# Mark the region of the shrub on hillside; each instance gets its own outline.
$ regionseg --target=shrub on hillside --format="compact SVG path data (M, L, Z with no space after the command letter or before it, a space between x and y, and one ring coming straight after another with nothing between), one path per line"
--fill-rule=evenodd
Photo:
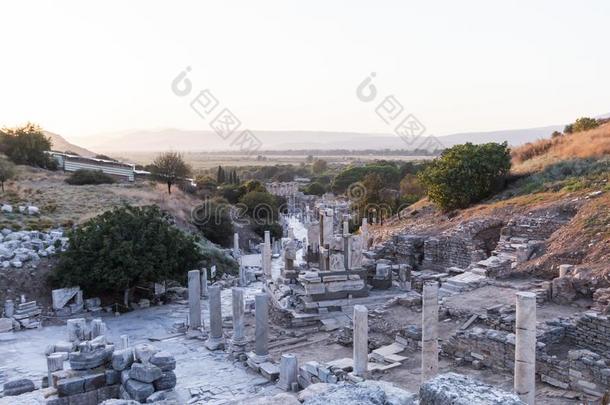
M419 175L420 179L426 188L429 199L435 203L443 210L448 210L467 207L471 204L488 197L502 188L511 166L510 151L506 144L489 143L480 145L475 145L467 143L444 150L440 157L436 159L424 170Z
M558 144L558 137L554 137L551 139L542 139L535 142L529 142L523 145L512 150L511 153L512 157L518 162L523 162L531 159L535 157L543 155L549 151L554 145Z
M197 266L202 257L194 239L171 225L168 219L157 206L134 207L127 205L122 207L115 208L89 220L69 233L70 240L68 250L61 254L51 279L53 285L67 287L78 285L90 295L128 290L140 284L168 280L185 281L186 271Z
M53 170L57 170L57 162L46 152L50 151L52 145L50 139L45 136L40 127L31 123L29 123L22 127L7 128L0 131L0 151L4 153L10 160L17 164L28 165Z
M111 176L105 173L100 170L79 169L66 178L66 183L73 185L88 185L107 184L111 184L115 182L115 179Z
M600 125L599 121L593 118L585 117L581 117L576 120L573 124L570 124L565 127L564 132L569 134L571 133L575 133L584 131L596 128Z
M203 203L192 212L192 218L193 222L206 238L212 242L220 245L226 247L230 246L233 240L234 228L231 216L230 215L232 207L226 200L220 199L206 199Z

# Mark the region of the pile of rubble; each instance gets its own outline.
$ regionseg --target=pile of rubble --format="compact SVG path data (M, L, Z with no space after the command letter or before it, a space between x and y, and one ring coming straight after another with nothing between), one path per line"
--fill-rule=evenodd
M64 237L63 230L52 230L48 232L32 231L15 231L5 228L0 231L0 265L4 268L21 268L27 265L35 269L41 257L48 257L66 249L68 242L68 238Z
M16 307L12 299L6 300L4 304L4 317L0 318L0 332L8 332L12 330L31 329L37 328L41 326L41 317L42 309L38 306L36 301L27 302L24 295L22 295L20 304L19 302Z
M37 397L44 396L43 404L50 405L95 405L111 399L152 403L165 400L172 400L175 396L173 390L176 385L176 376L174 372L176 361L172 355L148 344L141 344L130 348L127 336L121 336L123 349L115 350L115 345L106 340L106 324L100 319L94 319L89 326L84 318L70 319L67 324L68 340L49 345L46 350L48 374L42 381L43 392ZM14 403L26 403L30 397L22 398L18 396L36 390L32 380L23 379L9 382L4 385L4 395L14 397ZM70 368L63 369L67 361Z

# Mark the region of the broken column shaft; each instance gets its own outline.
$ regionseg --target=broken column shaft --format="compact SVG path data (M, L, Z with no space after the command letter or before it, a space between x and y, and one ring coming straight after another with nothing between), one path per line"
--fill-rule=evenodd
M423 285L422 302L422 370L422 383L426 382L438 374L438 284L435 282Z
M192 270L188 272L188 290L189 312L189 329L196 330L202 326L201 309L201 287L200 274L199 270Z
M366 307L361 305L356 305L354 308L353 321L353 371L354 375L361 376L367 372L368 356L368 311Z
M235 286L232 290L232 299L233 331L231 342L231 352L243 352L246 344L245 332L244 303L244 289Z
M208 293L208 283L207 270L208 269L204 268L201 271L201 296L202 298L207 297Z
M257 362L262 362L267 360L269 354L268 349L268 331L269 327L268 322L268 297L266 293L258 293L255 297L255 316L256 320L255 335L255 353Z
M515 393L527 404L532 405L535 403L535 371L536 349L536 294L529 292L517 292L516 297L515 353L514 386Z
M210 333L207 341L206 342L206 347L210 350L216 350L224 347L224 343L222 325L221 296L221 290L219 285L213 285L208 288L209 298Z

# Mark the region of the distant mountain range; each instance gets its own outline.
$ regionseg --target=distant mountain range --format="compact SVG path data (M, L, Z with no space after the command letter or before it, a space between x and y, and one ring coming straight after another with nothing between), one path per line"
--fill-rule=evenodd
M232 139L224 140L212 131L199 131L175 129L163 129L159 130L136 130L105 134L93 137L86 145L91 149L105 153L128 152L154 152L167 150L188 151L203 151L238 150L237 146L231 146ZM423 143L423 138L411 144L406 143L398 135L348 132L306 131L253 131L262 144L260 150L315 149L345 149L354 150L377 149L414 149ZM517 145L543 138L549 138L553 131L564 129L562 124L545 127L497 131L460 133L436 137L442 147L448 147L466 142L479 143L507 141L511 145Z
M91 150L103 153L136 152L156 152L170 150L195 152L202 151L239 151L238 146L230 144L236 135L226 140L209 130L187 130L172 128L153 130L140 129L100 134L82 139L79 143L85 145L87 149L72 144L57 134L48 132L54 143L54 149L73 151L85 156L90 156L94 154ZM259 150L330 150L334 149L353 150L369 150L394 149L412 150L425 143L423 138L410 144L394 134L318 131L303 131L288 130L284 131L253 131L262 144ZM509 145L514 146L548 137L555 131L563 131L564 124L532 128L459 133L435 137L438 142L429 142L428 145L446 147L467 142L477 143L496 142L508 142ZM610 118L610 113L596 117L601 118Z

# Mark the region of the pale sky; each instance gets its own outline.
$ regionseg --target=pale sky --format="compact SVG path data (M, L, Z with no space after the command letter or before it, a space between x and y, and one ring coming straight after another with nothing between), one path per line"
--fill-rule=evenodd
M435 135L466 131L506 129L561 124L583 115L593 116L610 112L610 51L610 1L407 1L303 0L139 1L18 1L0 2L0 50L0 127L33 121L72 140L112 131L159 128L208 129L207 123L192 112L186 99L176 96L169 87L173 79L188 65L194 90L210 89L221 103L235 113L247 128L263 130L320 130L374 132L392 132L374 113L374 105L358 100L355 87L371 72L377 73L374 83L382 97L392 94Z

